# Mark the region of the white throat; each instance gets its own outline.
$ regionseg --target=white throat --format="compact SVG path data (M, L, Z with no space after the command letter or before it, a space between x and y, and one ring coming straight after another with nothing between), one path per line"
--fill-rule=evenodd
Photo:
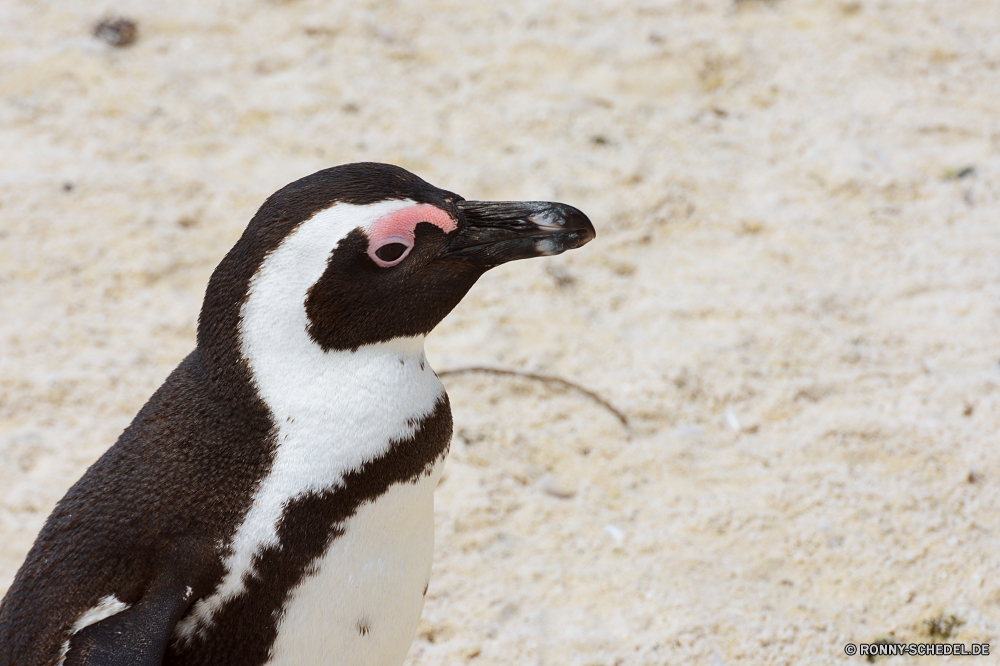
M249 294L241 310L240 336L241 352L250 369L254 387L273 415L277 448L272 468L257 488L251 506L228 548L225 579L213 596L202 599L178 625L177 637L190 638L211 621L212 614L225 602L244 591L243 579L253 573L253 557L265 547L277 545L277 525L287 504L298 497L335 488L343 484L344 475L387 452L393 442L411 438L419 421L431 413L445 390L424 358L424 336L396 339L350 351L325 351L309 337L305 301L309 288L323 276L331 251L351 230L414 203L410 201L392 201L366 206L338 204L316 214L291 233L266 257L250 284Z

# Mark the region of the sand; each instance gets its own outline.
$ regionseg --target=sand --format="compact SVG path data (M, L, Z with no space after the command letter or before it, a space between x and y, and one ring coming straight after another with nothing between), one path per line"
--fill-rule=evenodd
M596 393L627 415L629 428L584 394L531 380L470 374L445 377L456 417L452 453L438 494L435 572L409 664L867 664L843 655L846 642L991 642L1000 652L1000 462L1000 115L1000 12L992 0L513 2L498 5L427 0L392 2L108 2L7 0L0 10L0 590L6 589L53 504L113 440L191 347L206 279L265 197L289 181L333 164L365 160L393 162L467 198L561 200L587 211L598 229L597 241L565 256L510 264L490 272L427 342L435 369L487 366L560 377ZM105 11L136 19L138 41L117 49L90 36ZM895 657L890 664L935 663L942 658ZM963 657L961 664L995 663L994 658Z

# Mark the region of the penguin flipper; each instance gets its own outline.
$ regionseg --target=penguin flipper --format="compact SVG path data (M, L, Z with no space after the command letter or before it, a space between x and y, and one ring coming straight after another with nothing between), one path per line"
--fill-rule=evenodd
M131 607L82 629L72 636L63 666L160 666L177 622L189 606L190 588L165 590L149 595Z

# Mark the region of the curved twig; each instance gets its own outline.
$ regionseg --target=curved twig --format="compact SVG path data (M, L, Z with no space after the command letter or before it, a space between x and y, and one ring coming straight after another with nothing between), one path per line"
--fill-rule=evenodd
M549 385L555 385L567 389L572 389L586 396L612 413L625 428L630 430L630 424L625 414L616 408L608 401L596 393L573 382L558 377L527 372L478 366L470 366L441 371L437 373L439 377L473 373L479 373L523 378L542 382Z

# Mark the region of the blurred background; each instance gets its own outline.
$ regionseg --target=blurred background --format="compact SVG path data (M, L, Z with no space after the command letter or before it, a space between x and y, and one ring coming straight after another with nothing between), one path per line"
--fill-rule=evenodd
M845 642L989 642L1000 633L1000 150L1000 13L994 0L685 0L470 3L429 0L370 2L180 0L168 3L6 0L0 10L0 591L5 590L55 501L110 444L177 363L191 350L207 277L266 197L290 181L330 165L356 161L392 162L469 199L561 200L586 211L599 231L597 241L565 256L509 264L489 273L428 341L428 357L438 371L482 365L558 377L596 393L627 416L629 427L583 393L524 378L463 374L445 376L456 418L452 454L437 496L437 546L434 573L410 664L843 664ZM925 663L934 658L893 658L893 664Z

